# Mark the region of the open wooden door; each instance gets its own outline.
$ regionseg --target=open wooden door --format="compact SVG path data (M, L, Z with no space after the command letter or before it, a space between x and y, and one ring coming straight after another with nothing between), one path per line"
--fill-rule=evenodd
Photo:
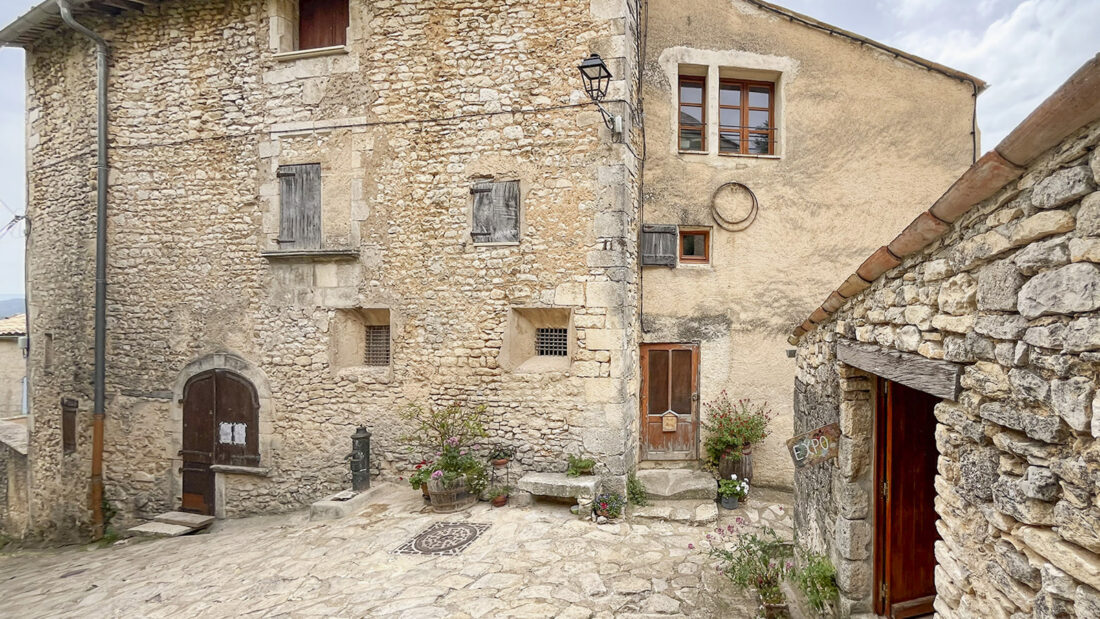
M935 487L938 453L936 448L934 406L940 401L935 396L880 378L876 411L876 448L875 481L876 495L874 551L875 583L875 612L880 615L901 619L932 613L935 596L934 569L936 563L933 547L939 536L935 526L938 516L934 510Z
M641 349L642 386L641 391L641 456L643 460L693 460L698 458L697 440L698 418L698 377L699 355L698 346L693 344L644 344Z

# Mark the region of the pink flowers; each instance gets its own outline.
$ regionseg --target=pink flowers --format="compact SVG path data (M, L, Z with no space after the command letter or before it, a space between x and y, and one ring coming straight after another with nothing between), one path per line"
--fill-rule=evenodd
M442 470L435 470L431 475L432 480L437 480L443 477L444 474Z
M687 547L690 550L694 550L695 548L694 544L690 543L689 543Z

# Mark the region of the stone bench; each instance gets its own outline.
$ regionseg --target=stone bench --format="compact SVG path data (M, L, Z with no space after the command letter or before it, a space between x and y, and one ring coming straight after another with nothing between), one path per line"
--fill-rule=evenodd
M578 504L589 503L594 499L599 485L599 478L595 476L586 476L570 477L562 473L527 473L516 482L516 488L531 495L536 496L577 499Z

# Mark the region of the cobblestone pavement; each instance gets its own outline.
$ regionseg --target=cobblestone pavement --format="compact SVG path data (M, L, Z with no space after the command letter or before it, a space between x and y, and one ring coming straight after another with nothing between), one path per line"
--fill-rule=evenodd
M106 548L83 547L36 551L23 550L0 556L0 615L14 617L411 617L628 617L635 616L754 617L754 598L734 590L701 554L686 547L704 537L709 530L661 522L626 521L601 526L572 517L565 506L538 504L534 507L490 509L485 502L459 514L432 514L408 487L379 487L376 500L358 515L337 521L309 522L305 512L220 522L207 533L178 538L126 542ZM460 555L453 557L391 554L401 544L435 522L486 522L492 526ZM739 516L751 521L764 521L790 533L789 510L752 499L740 510L723 513L721 525Z

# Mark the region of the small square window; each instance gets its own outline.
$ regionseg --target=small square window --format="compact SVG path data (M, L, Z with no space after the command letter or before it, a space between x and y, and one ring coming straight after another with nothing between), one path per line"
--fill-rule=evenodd
M688 263L705 263L709 262L709 231L703 230L680 230L680 261Z
M390 362L390 325L365 325L365 356L364 363L368 366L388 366Z
M535 347L537 356L554 356L563 357L568 355L568 328L537 328Z

